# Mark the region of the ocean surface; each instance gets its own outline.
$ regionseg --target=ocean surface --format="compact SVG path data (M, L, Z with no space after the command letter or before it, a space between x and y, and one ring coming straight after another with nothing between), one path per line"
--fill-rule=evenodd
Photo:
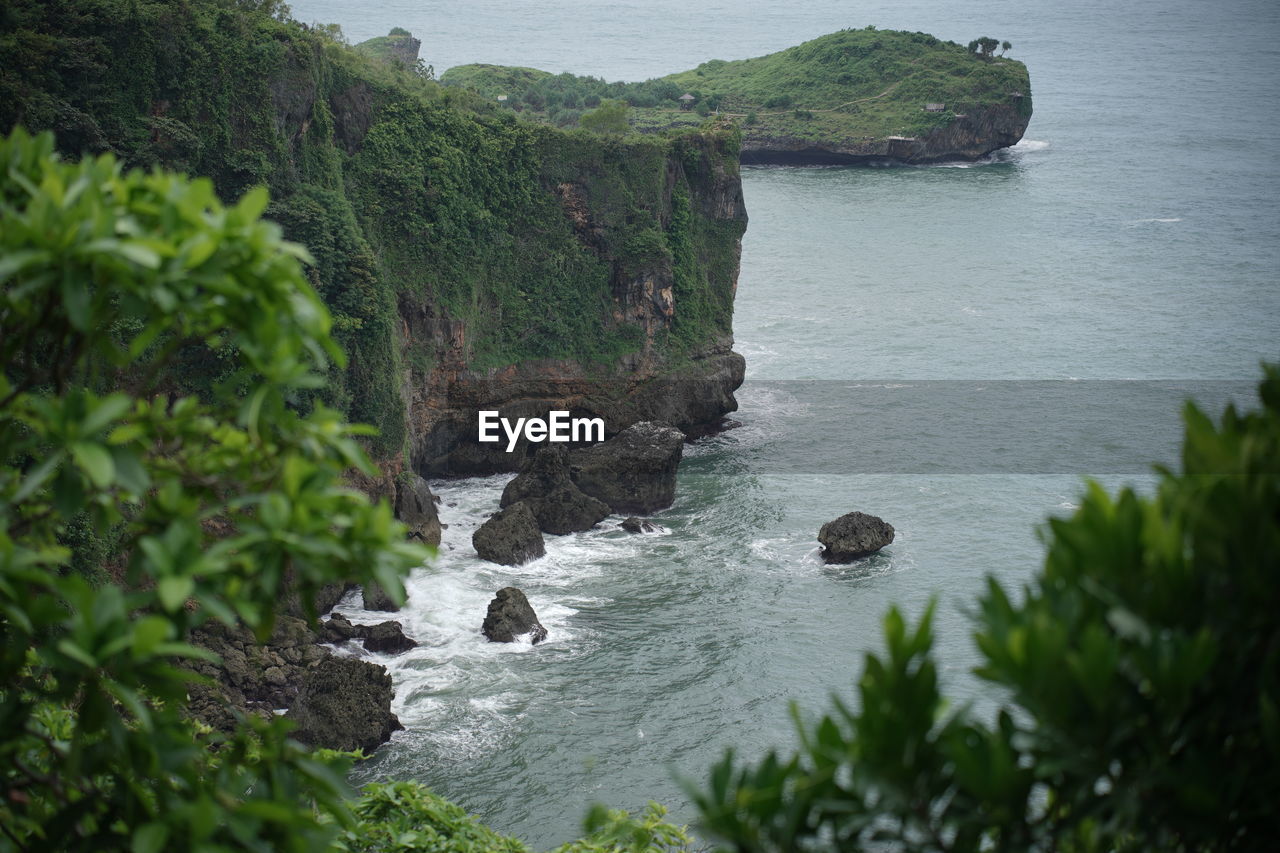
M543 849L578 835L584 809L593 801L635 809L656 798L683 821L694 818L678 779L700 779L728 746L749 757L794 744L787 702L820 711L833 692L850 697L865 653L879 649L883 613L893 603L914 617L936 598L937 649L949 690L981 713L999 698L968 673L977 660L967 611L990 574L1015 589L1034 572L1043 554L1038 534L1046 516L1071 512L1087 475L1149 489L1148 460L1174 461L1179 398L1189 394L1213 404L1246 393L1260 360L1280 358L1280 5L1269 0L1085 2L680 2L296 0L293 14L304 21L338 22L353 43L403 25L423 40L422 56L439 71L460 63L493 62L637 81L721 58L759 56L847 26L919 30L962 43L986 34L1007 41L1030 69L1035 113L1024 141L981 164L912 168L745 168L745 194L751 220L744 244L734 327L750 380L739 394L741 427L687 448L676 505L657 516L660 535L628 536L613 517L590 533L548 539L548 556L516 570L483 563L470 550L470 533L495 508L505 477L434 484L447 528L438 560L414 573L402 622L421 646L396 658L373 656L392 671L404 730L356 772L356 780L421 779L494 825ZM832 568L817 559L816 531L822 523L854 508L882 516L898 529L895 543L868 561ZM506 584L524 588L551 636L538 646L488 644L478 630L492 592ZM350 598L340 609L361 621L381 621Z

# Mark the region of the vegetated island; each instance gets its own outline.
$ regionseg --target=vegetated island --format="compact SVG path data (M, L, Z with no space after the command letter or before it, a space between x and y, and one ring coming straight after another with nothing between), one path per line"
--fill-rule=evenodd
M714 116L734 122L743 130L742 164L833 165L922 164L956 160L973 161L1021 140L1033 112L1027 66L1002 55L1011 45L986 36L964 46L923 33L868 29L842 30L767 56L735 61L711 60L694 69L639 83L608 83L596 78L493 65L466 65L449 69L440 79L447 85L468 88L522 115L561 126L592 122L614 100L627 104L631 127L642 132L694 127Z

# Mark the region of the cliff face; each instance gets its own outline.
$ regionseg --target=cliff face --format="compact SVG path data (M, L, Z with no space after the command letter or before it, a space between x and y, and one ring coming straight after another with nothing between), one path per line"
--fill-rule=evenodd
M582 261L595 270L597 285L575 297L578 309L599 311L597 321L627 343L613 355L592 359L538 357L489 366L476 356L475 338L490 335L493 316L483 311L459 318L442 311L434 299L403 295L399 307L410 348L424 343L433 352L433 366L425 374L414 373L408 392L413 467L423 472L452 475L510 470L525 452L523 441L515 453L476 440L478 409L496 409L509 418L543 416L552 408L604 419L609 435L641 420L665 420L687 430L714 423L737 406L732 393L743 380L744 359L732 350L730 319L737 278L740 238L747 221L731 135L690 136L670 148L647 141L601 143L603 157L580 160L541 150L539 192L555 200L542 226L560 232ZM616 207L620 200L601 173L635 166L644 163L627 199L634 212L619 219ZM648 222L640 236L626 236L629 218Z
M479 407L528 416L554 407L604 417L611 433L643 418L661 418L693 430L732 411L744 364L732 351L731 314L745 214L737 170L737 135L728 129L667 138L611 139L521 122L471 93L440 88L401 63L385 63L333 42L329 33L242 7L204 0L172 5L136 4L109 14L93 3L53 4L14 0L0 50L0 127L53 128L67 154L112 149L133 164L159 163L210 177L225 198L264 182L273 192L268 215L313 253L310 278L335 315L335 334L348 354L348 365L332 368L322 399L380 430L371 447L392 475L408 460L421 473L462 474L515 469L521 458L475 442ZM192 391L217 378L215 364L209 374L181 378Z
M1009 98L1013 102L983 106L953 117L949 124L915 137L892 136L877 138L850 139L832 138L818 140L785 134L745 133L740 158L743 164L794 165L873 165L897 163L914 164L977 160L999 149L1014 145L1023 137L1031 115L1029 94Z

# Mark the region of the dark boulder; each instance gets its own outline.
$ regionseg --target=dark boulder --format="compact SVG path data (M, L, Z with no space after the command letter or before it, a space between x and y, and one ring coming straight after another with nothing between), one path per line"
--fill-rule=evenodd
M354 624L341 614L334 614L330 619L322 623L320 635L324 641L336 644L356 639L363 639L365 649L374 652L397 653L416 647L417 643L404 634L401 623L394 621L387 621L371 625Z
M822 556L828 562L846 563L872 554L893 542L895 534L894 528L880 518L855 511L840 517L823 525L817 537L823 546Z
M536 519L541 531L557 536L589 529L610 514L610 510L607 504L582 492L571 482L568 451L563 445L550 445L540 449L523 467L520 473L505 487L500 503L501 508L523 501L528 504Z
M581 491L604 502L615 512L648 514L671 505L674 501L677 469L682 455L684 436L682 432L669 424L657 422L642 422L633 425L607 441L590 447L575 450L570 453L571 479Z
M405 635L400 623L395 621L386 621L370 626L361 626L365 649L369 651L396 654L418 646L416 642Z
M519 565L545 555L545 547L536 518L527 502L522 501L511 505L492 516L477 529L472 538L473 546L480 557L491 562L512 566Z
M429 545L440 545L442 526L439 520L436 498L423 478L415 473L405 472L396 477L394 506L396 517L409 527L409 535ZM365 609L389 609L387 608L369 608Z
M514 642L518 636L530 635L531 644L537 644L546 638L548 632L540 623L535 612L522 591L514 587L507 587L499 590L488 606L487 614L482 625L482 632L491 642Z
M391 677L382 666L353 658L329 657L308 671L297 697L285 716L297 724L292 736L303 743L318 747L342 750L362 750L369 753L388 740L393 732L404 728L390 709L393 692Z
M636 534L657 532L658 528L648 521L634 516L625 519L621 524L621 528L627 532Z
M361 637L360 630L361 626L354 625L342 614L335 613L330 618L321 624L320 636L325 642L340 643Z

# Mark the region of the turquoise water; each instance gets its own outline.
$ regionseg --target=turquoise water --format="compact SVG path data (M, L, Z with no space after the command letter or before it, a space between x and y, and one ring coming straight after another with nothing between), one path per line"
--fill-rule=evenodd
M1099 384L1078 425L1061 402L1012 382L993 385L1030 424L1070 425L1079 439L1165 459L1176 428L1175 406L1131 409L1126 401L1191 380L1250 380L1260 359L1280 357L1280 137L1274 95L1280 76L1280 6L1270 2L991 3L493 2L444 3L307 0L292 4L301 20L337 21L354 42L403 25L423 39L423 57L438 69L480 60L638 80L719 58L757 56L848 25L921 30L964 43L983 34L1010 40L1031 71L1036 113L1023 143L979 166L906 169L745 169L744 184L750 217L734 324L751 380L740 394L742 427L690 448L675 507L659 515L662 536L628 537L611 520L588 534L548 539L548 557L516 570L483 564L469 550L470 531L495 507L504 478L437 484L448 529L439 562L414 575L405 627L423 646L387 662L397 683L396 709L407 726L356 778L420 778L501 828L545 847L571 837L592 800L634 808L656 798L691 819L676 775L699 777L726 746L751 755L791 741L787 701L819 709L832 691L848 692L866 651L878 648L881 616L891 602L914 614L938 597L938 650L950 688L982 709L993 700L967 672L976 660L963 609L990 573L1015 586L1033 572L1042 552L1035 530L1047 515L1071 510L1085 472L1144 486L1150 479L1129 463L1075 468L1054 431L1031 429L993 463L966 455L937 413L885 425L860 407L849 386L878 385L877 393L917 393L925 380L1162 380ZM893 522L899 537L885 552L852 567L825 567L815 556L819 524L853 508ZM524 588L552 635L539 647L488 645L477 630L493 590L510 583ZM1045 465L1000 463L1034 451L1050 454ZM867 455L892 461L880 470L866 464ZM1210 398L1213 382L1193 386Z

